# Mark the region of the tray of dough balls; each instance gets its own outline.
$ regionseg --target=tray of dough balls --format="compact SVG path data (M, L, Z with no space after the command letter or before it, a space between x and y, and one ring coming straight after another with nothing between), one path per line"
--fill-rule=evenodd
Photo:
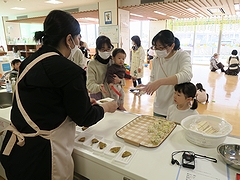
M165 139L169 136L176 126L176 124L163 118L154 116L143 115L136 118L118 130L117 129L116 135L120 138L124 139L125 142L132 144L136 146L143 146L151 148L157 147L162 143L163 143Z
M97 153L105 155L108 158L114 158L114 160L121 163L128 164L136 153L136 149L129 147L128 147L121 143L112 141L109 140L97 135L93 135L89 133L83 132L82 131L75 139L75 144L77 145L84 146L87 148L92 150Z

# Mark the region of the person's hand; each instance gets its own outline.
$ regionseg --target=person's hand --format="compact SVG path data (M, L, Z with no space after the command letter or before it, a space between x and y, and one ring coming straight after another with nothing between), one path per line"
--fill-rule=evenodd
M110 101L112 102L107 102L100 105L101 106L103 107L104 111L104 112L108 112L112 113L116 111L118 107L117 102L115 101Z
M90 101L92 105L93 105L97 104L96 99L92 98L90 98Z
M151 82L147 84L145 88L142 89L149 95L152 95L160 86L160 84L158 80L157 81Z
M140 68L138 68L138 73L141 73L142 69Z
M109 86L111 89L114 84L113 83L109 83Z
M100 84L100 88L102 93L107 94L109 93L105 90L105 89L103 84Z
M112 83L116 84L120 84L121 80L115 73L114 76L114 82Z

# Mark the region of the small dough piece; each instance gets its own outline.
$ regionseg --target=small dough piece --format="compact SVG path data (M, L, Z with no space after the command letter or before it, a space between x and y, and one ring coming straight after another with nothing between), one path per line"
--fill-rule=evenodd
M99 145L98 145L100 149L104 149L107 145L106 143L100 142L99 141Z
M113 153L115 153L120 152L118 151L122 148L120 147L114 147L109 150Z
M86 138L85 137L81 137L78 141L80 142L84 142Z
M91 144L94 144L99 142L99 140L95 138L94 139L93 138L91 142L93 143Z
M122 158L128 157L128 156L132 155L131 152L127 151L126 151L122 154Z
M83 126L82 129L84 131L89 127L87 127Z

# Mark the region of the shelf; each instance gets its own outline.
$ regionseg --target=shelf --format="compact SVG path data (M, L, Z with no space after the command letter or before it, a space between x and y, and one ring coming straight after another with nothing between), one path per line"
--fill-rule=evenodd
M41 46L42 45L7 45L7 49L8 51L12 51L14 46L17 46L22 56L26 58L27 57L37 51Z

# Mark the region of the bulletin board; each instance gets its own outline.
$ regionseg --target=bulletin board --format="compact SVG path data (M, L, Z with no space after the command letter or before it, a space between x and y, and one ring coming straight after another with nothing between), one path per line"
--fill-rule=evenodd
M99 37L100 35L104 35L108 37L109 37L112 43L119 43L119 29L118 25L113 25L111 26L99 26Z

